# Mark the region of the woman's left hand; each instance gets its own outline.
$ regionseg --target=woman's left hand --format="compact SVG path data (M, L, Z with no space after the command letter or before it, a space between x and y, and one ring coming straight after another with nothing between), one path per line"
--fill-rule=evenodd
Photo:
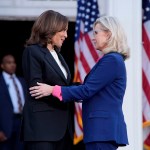
M37 86L32 86L34 87L29 88L31 96L34 97L36 98L34 99L37 99L47 96L51 95L53 90L53 86L48 85L43 83L38 83L37 81Z

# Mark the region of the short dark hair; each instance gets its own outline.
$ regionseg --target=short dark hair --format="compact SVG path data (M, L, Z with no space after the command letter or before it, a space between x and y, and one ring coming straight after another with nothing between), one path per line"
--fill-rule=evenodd
M0 64L3 64L5 59L5 58L9 56L14 58L15 59L14 55L9 53L8 53L4 55L3 55L0 61Z

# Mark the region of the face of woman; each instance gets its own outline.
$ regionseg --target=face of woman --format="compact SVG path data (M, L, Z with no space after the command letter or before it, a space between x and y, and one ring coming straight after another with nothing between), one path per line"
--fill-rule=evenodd
M67 37L67 29L64 30L59 32L57 32L52 38L52 43L53 47L54 45L60 48L62 45L64 41Z
M107 43L109 36L108 31L106 31L102 30L100 24L96 24L93 30L93 37L94 35L93 41L96 49L101 51L107 47Z

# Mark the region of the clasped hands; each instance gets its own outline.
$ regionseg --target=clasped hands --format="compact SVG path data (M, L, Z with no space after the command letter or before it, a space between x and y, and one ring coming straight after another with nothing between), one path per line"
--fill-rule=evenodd
M34 97L36 98L34 99L37 99L47 96L51 95L53 91L54 86L52 86L42 83L37 82L37 86L32 86L34 87L29 88L31 96Z

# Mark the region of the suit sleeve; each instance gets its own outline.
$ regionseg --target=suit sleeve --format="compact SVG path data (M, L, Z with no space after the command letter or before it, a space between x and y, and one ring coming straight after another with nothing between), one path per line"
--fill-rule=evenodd
M76 86L64 87L63 85L61 88L63 101L66 102L70 101L83 100L83 101L87 99L88 99L93 96L98 92L104 88L108 85L112 83L116 77L118 68L117 60L112 56L106 56L106 57L99 61L96 68L92 68L95 69L91 71L86 80L82 85Z
M26 48L25 49L23 55L22 64L24 76L26 80L29 87L36 85L37 85L37 82L41 82L43 81L42 78L42 63L39 52L38 53L39 49L35 47L34 48L32 47L28 47Z

